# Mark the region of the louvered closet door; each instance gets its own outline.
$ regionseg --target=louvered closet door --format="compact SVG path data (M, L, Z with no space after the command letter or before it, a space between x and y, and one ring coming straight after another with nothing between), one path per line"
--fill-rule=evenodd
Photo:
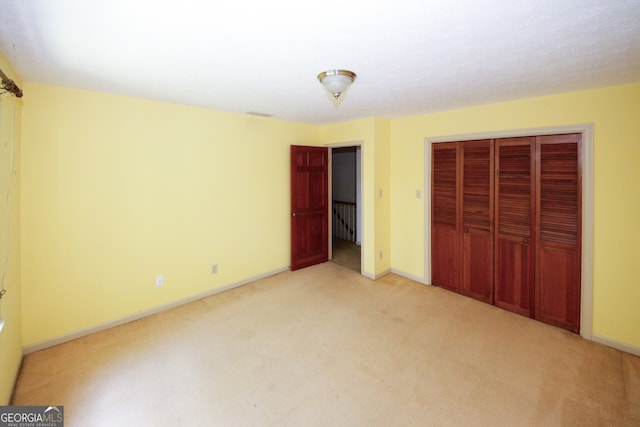
M539 320L577 332L579 331L580 309L581 253L581 134L573 135L555 135L538 137L537 166L537 186L536 221L539 229L536 253L536 294L535 317Z
M440 286L458 292L460 288L460 273L459 216L457 167L458 163L458 144L454 143L432 144L432 284Z
M493 169L494 163L493 140L466 141L460 144L462 162L462 227L463 231L462 250L462 287L461 292L466 295L492 304L493 290L493 248L494 244L493 227Z
M496 159L495 214L496 219L495 240L495 280L494 297L495 305L528 316L533 315L533 279L534 245L533 224L535 212L534 207L535 200L534 159L533 152L536 138L508 138L495 140Z

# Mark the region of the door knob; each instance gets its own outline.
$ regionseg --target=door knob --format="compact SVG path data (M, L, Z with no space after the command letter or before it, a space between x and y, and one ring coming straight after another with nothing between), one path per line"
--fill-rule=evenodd
M529 239L528 238L524 238L523 241L523 243L529 243Z
M295 212L291 214L293 215L291 216L296 217L296 213Z

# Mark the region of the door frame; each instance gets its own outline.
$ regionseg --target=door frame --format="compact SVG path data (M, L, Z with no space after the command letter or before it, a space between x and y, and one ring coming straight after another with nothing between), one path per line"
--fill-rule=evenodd
M324 145L329 148L329 167L328 202L329 210L328 215L329 223L328 236L330 244L329 243L328 256L329 260L333 259L332 248L332 237L333 226L332 221L333 217L332 208L332 179L333 171L332 154L333 148L356 147L360 147L360 187L359 196L360 200L357 200L361 210L361 216L360 220L361 234L360 247L361 245L360 274L369 277L365 274L364 265L364 258L366 251L365 234L366 214L363 201L363 182L364 169L363 165L364 157L364 141L353 141L330 143Z
M429 137L424 138L424 228L425 232L424 241L425 266L424 273L424 283L432 284L431 263L431 160L432 144L438 143L493 138L502 138L577 133L582 134L582 230L581 287L580 334L584 339L593 340L593 266L594 240L594 123L589 123L571 125L487 132Z

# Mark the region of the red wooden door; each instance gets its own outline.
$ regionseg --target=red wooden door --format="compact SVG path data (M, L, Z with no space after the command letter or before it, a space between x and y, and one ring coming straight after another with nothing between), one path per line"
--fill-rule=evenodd
M581 134L541 136L537 138L537 188L536 219L538 242L536 249L536 290L535 313L536 319L576 332L579 332L581 271Z
M462 273L461 292L466 295L488 303L493 303L493 270L494 238L493 234L494 222L493 211L494 159L493 140L465 141L460 145L462 161L462 192L462 262L461 269Z
M432 284L440 286L460 293L460 230L458 186L458 143L453 142L432 144Z
M495 213L496 219L495 242L495 287L494 291L495 305L528 316L533 314L534 243L535 239L534 232L535 198L534 159L535 137L496 139L495 144L496 155L495 162L496 183L495 188Z
M290 155L291 173L291 270L297 269L328 261L328 148L322 147L291 146Z

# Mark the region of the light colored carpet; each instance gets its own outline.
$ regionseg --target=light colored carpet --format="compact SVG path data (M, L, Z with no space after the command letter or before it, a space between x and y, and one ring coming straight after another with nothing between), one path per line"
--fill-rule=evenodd
M476 426L599 426L640 425L640 358L584 340L579 336L435 287L425 286L391 274L375 282L331 262L294 272L287 272L131 323L25 356L12 404L64 405L67 426Z

